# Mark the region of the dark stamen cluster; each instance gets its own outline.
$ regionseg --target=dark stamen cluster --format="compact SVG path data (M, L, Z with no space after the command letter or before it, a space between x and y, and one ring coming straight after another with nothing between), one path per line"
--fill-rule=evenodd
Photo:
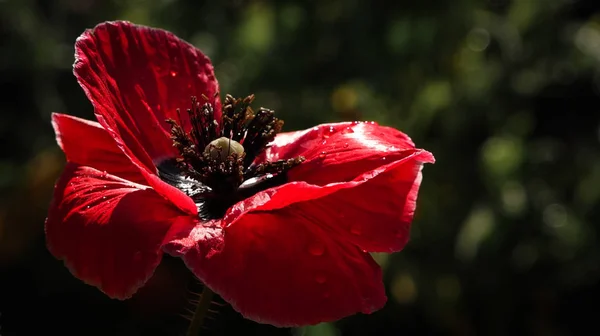
M254 94L242 99L226 95L223 105L223 111L220 122L216 121L213 107L209 102L202 103L195 97L191 98L192 105L184 116L177 110L178 120L167 120L171 127L171 135L174 146L179 150L179 157L175 158L174 162L183 180L176 184L171 183L176 180L172 176L166 181L177 186L195 199L210 200L228 203L239 201L241 198L248 197L248 190L257 189L251 182L249 187L244 182L254 178L255 181L270 180L269 185L276 181L281 181L286 171L304 161L303 157L254 164L255 160L282 129L283 121L274 116L274 111L263 108L254 111L250 106L254 99ZM166 172L159 165L159 171ZM278 176L274 181L269 177ZM260 179L261 175L270 178ZM239 188L244 183L245 188Z
M281 130L284 122L274 116L274 111L267 109L261 107L256 113L250 106L254 99L254 95L250 95L243 99L238 98L236 99L230 95L226 95L223 108L223 127L222 136L229 137L233 140L237 141L244 146L246 155L244 162L245 166L250 165L254 160L264 149L268 143L272 141Z
M179 110L177 111L180 119L179 123L172 119L166 120L171 126L171 133L174 145L181 155L176 160L178 166L185 176L209 186L215 192L229 192L243 182L243 161L244 155L233 153L229 154L226 160L221 160L220 156L216 158L204 149L218 136L218 124L214 119L214 112L212 106L208 103L201 105L196 97L192 97L192 108L187 110L192 130L187 134L182 126L183 120ZM224 148L214 148L221 152Z

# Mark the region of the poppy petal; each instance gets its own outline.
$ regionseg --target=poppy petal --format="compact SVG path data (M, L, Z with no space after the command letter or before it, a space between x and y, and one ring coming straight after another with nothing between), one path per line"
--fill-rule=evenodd
M417 150L411 139L405 134L395 129L379 125L373 122L346 122L340 123L323 124L303 131L279 134L265 153L265 159L270 160L287 159L302 156L306 159L303 163L290 171L287 176L290 181L302 181L317 185L325 185L329 183L350 181L361 174L408 156ZM433 156L426 162L433 162Z
M173 157L176 153L170 138L170 126L166 123L166 119L179 119L177 109L184 111L191 106L191 96L197 96L201 103L205 98L214 105L217 121L220 115L220 101L218 95L218 85L209 59L196 48L167 31L138 25L122 21L100 23L94 29L85 31L76 41L75 54L74 73L79 83L94 106L96 114L104 118L103 126L109 127L147 168L154 170L152 162ZM181 113L183 126L190 127L186 113Z
M170 201L183 211L193 216L197 215L197 209L194 201L180 190L161 180L155 172L148 171L148 169L144 167L136 157L132 155L128 148L124 143L122 139L115 134L110 128L104 127L112 136L119 147L139 170L146 180L147 184L153 188L157 192L166 199ZM103 127L106 123L102 116L98 116L99 122Z
M409 239L411 224L415 213L419 188L422 180L422 163L411 160L388 170L360 186L343 190L317 200L309 201L301 204L305 211L309 211L319 218L342 237L356 244L359 248L371 252L394 252L402 250Z
M73 274L87 283L96 286L110 297L122 299L128 298L151 277L162 256L161 244L172 223L186 217L176 208L151 189L96 169L72 163L68 163L63 174L56 185L45 227L48 248L57 259L62 259Z
M207 286L220 295L236 310L249 319L278 326L295 326L315 324L326 321L332 321L358 312L370 313L379 309L385 304L386 300L381 271L370 255L351 244L344 244L333 238L330 231L319 223L313 221L310 214L295 205L280 210L269 212L246 213L236 218L232 224L224 229L224 244L215 251L212 237L203 227L198 235L194 229L186 238L176 239L165 245L165 251L173 255L182 257L186 264Z
M84 166L88 166L111 174L132 182L151 186L161 195L175 204L181 209L192 215L196 214L197 210L193 201L178 189L169 185L140 165L135 163L135 157L129 157L124 154L124 147L119 138L114 138L98 123L62 114L54 113L51 118L56 135L57 142L67 157L67 161Z
M401 250L407 243L421 180L423 163L433 163L435 159L431 153L415 148L409 137L397 130L370 123L344 123L323 125L308 131L283 134L267 152L267 159L287 158L301 155L307 157L306 162L288 172L291 181L306 181L290 183L270 192L268 200L257 206L252 211L276 209L295 203L327 225L338 237L354 243L363 250L371 252L392 252ZM325 152L325 157L319 154Z
M342 188L327 195L319 198L296 203L298 207L329 228L338 239L351 242L363 250L370 252L394 252L402 250L409 240L410 228L416 208L418 192L422 178L422 160L416 155L379 169L378 175L369 177L369 172L356 180L363 182L347 188Z
M101 171L105 171L111 174L136 183L142 184L146 184L146 181L136 166L123 153L117 146L114 140L99 123L59 113L52 113L52 124L54 128L57 142L65 154L67 161L94 168Z
M416 207L416 201L422 177L421 173L423 162L429 159L431 154L425 151L418 151L405 158L362 174L350 182L331 183L325 186L317 186L302 182L293 182L260 192L230 208L224 220L230 224L232 218L246 212L260 212L280 209L293 205L297 206L327 227L340 239L354 243L363 250L370 252L392 252L401 250L408 241L410 228Z

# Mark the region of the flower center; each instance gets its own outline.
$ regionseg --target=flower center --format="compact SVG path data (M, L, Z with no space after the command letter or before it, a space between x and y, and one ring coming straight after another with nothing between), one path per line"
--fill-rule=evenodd
M211 159L221 159L221 161L225 161L230 154L234 154L240 156L244 153L244 149L242 145L236 141L225 137L221 137L215 140L214 140L207 145L204 151Z
M178 157L165 160L157 165L159 176L166 182L180 189L194 200L198 208L199 217L204 220L221 218L230 206L265 189L285 183L288 170L304 161L303 156L285 160L258 162L257 158L281 130L283 121L274 117L274 111L262 108L255 112L250 106L254 98L254 94L242 99L227 95L224 101L222 120L215 120L213 107L209 102L201 104L195 96L191 98L192 106L187 111L187 119L181 117L181 110L177 110L178 120L168 119L167 121L171 126L171 138L179 153Z

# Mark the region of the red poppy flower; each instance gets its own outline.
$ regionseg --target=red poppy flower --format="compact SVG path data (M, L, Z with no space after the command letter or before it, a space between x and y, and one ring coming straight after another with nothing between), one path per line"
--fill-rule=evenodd
M83 33L76 42L74 74L93 105L98 123L60 114L52 115L57 140L68 162L56 186L46 225L47 245L55 257L62 259L74 275L113 298L128 299L151 277L164 252L181 258L197 277L247 318L279 326L296 326L335 320L357 312L370 313L382 307L386 300L380 269L368 253L400 251L406 244L415 207L423 163L434 163L432 153L416 148L410 138L399 131L370 122L329 123L299 132L279 133L282 124L269 109L251 110L252 96L242 100L227 96L221 104L211 61L198 50L167 31L121 22L107 22Z

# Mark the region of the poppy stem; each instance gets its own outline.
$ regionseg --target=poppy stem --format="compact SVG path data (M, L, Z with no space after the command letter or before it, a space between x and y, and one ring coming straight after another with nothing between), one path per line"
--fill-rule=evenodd
M212 301L214 294L214 292L205 285L200 297L190 324L187 331L187 336L197 336L200 334L200 330L203 324L204 319L207 313Z

